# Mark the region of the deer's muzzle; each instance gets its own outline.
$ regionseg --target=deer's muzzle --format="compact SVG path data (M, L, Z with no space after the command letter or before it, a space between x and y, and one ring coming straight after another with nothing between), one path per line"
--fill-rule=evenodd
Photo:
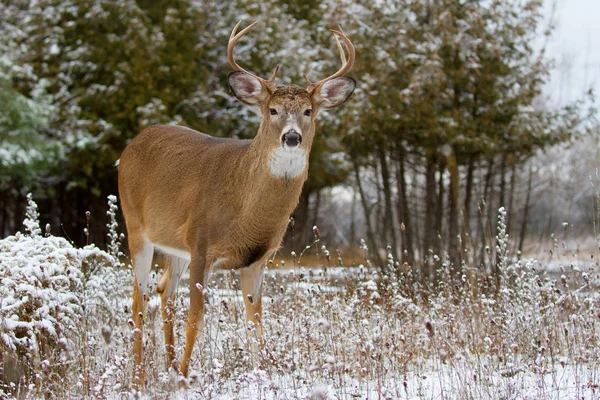
M283 134L281 140L284 147L292 148L296 147L300 145L302 141L302 135L293 129L292 129L287 132Z

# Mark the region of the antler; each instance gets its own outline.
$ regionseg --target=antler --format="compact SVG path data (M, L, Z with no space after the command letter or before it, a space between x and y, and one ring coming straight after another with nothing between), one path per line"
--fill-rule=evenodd
M334 74L328 77L313 83L309 79L306 74L303 74L307 84L307 91L310 92L321 86L326 82L332 79L345 75L353 66L355 59L355 49L352 43L344 33L341 27L339 25L337 30L332 29L330 30L334 35L335 40L340 53L340 58L343 66ZM346 60L346 55L339 39L340 37L344 42L348 51L348 60Z
M236 34L238 28L242 21L239 21L235 26L232 31L229 39L228 46L228 61L235 71L241 71L253 76L256 78L268 87L275 88L275 79L280 66L277 66L274 71L269 80L266 80L248 71L243 68L235 61L234 56L234 50L235 46L239 39L243 36L252 28L259 22L257 21L253 22L253 23Z

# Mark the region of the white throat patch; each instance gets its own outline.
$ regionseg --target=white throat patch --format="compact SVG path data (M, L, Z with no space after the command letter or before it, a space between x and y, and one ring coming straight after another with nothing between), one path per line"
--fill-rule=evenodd
M279 147L271 152L269 155L269 169L272 176L284 178L294 178L302 174L307 164L305 151L299 148L288 149L290 148Z

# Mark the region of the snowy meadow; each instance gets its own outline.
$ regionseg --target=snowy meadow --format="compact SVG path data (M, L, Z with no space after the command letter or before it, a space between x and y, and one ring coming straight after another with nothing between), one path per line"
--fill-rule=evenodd
M130 267L120 263L114 198L110 200L111 247L105 252L92 245L75 249L68 241L41 230L35 204L30 198L23 232L0 240L0 398L159 398L258 399L600 399L600 323L599 268L595 257L585 260L573 255L553 263L555 269L551 274L546 263L508 258L509 242L500 213L497 247L498 278L465 264L459 271L450 268L442 257L435 257L441 281L433 287L421 284L416 270L389 257L387 268L381 269L370 264L366 247L364 264L348 267L341 256L333 257L319 238L284 266L277 257L269 264L264 285L264 344L255 360L252 356L253 326L246 326L237 273L230 271L215 272L210 289L205 328L195 348L190 375L187 379L166 368L158 294L149 300L145 332L146 387L138 393L132 385L133 363L131 356L133 337L130 311L133 273ZM185 281L180 285L176 305L176 355L182 354L189 289ZM305 267L302 259L312 253L322 265ZM161 275L158 269L152 277L155 285Z

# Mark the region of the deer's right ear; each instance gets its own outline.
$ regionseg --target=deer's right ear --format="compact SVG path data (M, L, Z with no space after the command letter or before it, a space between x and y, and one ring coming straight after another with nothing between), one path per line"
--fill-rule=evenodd
M250 105L259 105L268 98L269 92L265 85L263 85L261 81L252 75L242 71L236 71L229 73L228 80L231 90L238 99L244 103Z

